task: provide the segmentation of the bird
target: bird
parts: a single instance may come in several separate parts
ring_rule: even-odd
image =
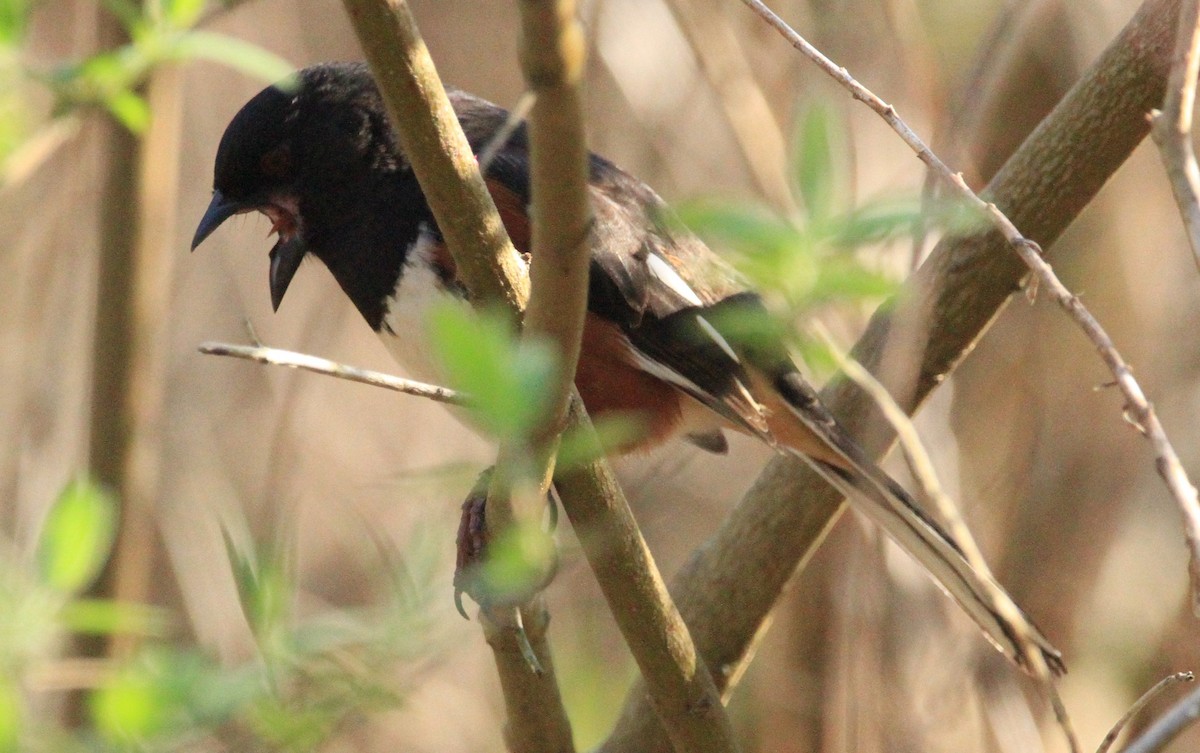
[[[639,440],[619,449],[629,453],[681,436],[707,452],[726,453],[728,430],[749,435],[803,459],[910,553],[977,623],[988,640],[1018,666],[1030,670],[1019,633],[1031,640],[1053,673],[1066,671],[1061,655],[1029,620],[1019,631],[995,603],[995,581],[971,566],[958,543],[893,479],[879,468],[826,408],[794,362],[761,299],[723,258],[678,222],[654,189],[604,158],[589,154],[588,181],[593,216],[587,310],[575,380],[578,392],[591,416],[636,415],[645,429]],[[447,300],[467,305],[468,298],[418,181],[391,125],[376,82],[365,63],[337,62],[306,67],[287,83],[266,87],[235,114],[216,147],[212,197],[191,241],[193,251],[231,216],[255,211],[266,216],[277,239],[269,253],[269,291],[276,312],[304,258],[318,258],[398,363],[414,376],[436,381],[440,372],[424,335],[428,311]],[[449,100],[476,156],[491,146],[494,156],[483,167],[485,182],[516,249],[530,251],[530,153],[525,127],[508,128],[508,111],[463,91],[448,89]]]

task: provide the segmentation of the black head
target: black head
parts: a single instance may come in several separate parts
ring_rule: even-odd
[[[396,170],[402,160],[373,80],[364,64],[324,64],[300,71],[294,80],[266,88],[247,103],[233,118],[220,141],[215,161],[212,200],[196,230],[192,243],[193,251],[228,218],[236,214],[257,211],[269,217],[278,239],[270,253],[270,287],[273,306],[277,309],[300,263],[309,251],[331,263],[324,251],[337,252],[327,240],[339,236],[338,228],[366,212],[363,197],[373,195],[373,185]]]

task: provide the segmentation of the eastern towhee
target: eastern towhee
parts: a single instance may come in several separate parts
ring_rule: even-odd
[[[578,390],[592,416],[632,412],[648,427],[640,447],[682,434],[707,451],[725,452],[724,430],[739,431],[802,457],[924,565],[1010,659],[1023,663],[1010,623],[997,610],[981,577],[966,561],[958,544],[845,433],[798,371],[782,342],[765,327],[745,327],[746,321],[769,321],[761,303],[728,265],[695,236],[668,219],[669,211],[651,188],[603,158],[591,156],[589,177],[594,215],[588,310],[576,376]],[[213,198],[194,235],[193,249],[233,214],[257,211],[269,217],[279,238],[270,252],[269,285],[276,310],[305,255],[318,257],[399,363],[417,377],[438,382],[439,375],[423,337],[429,307],[442,300],[465,301],[465,292],[421,189],[399,145],[372,76],[364,64],[319,64],[299,72],[295,87],[263,89],[234,116],[217,149]],[[517,250],[529,251],[529,152],[524,128],[517,128],[485,167],[485,180]],[[473,150],[479,155],[507,121],[507,111],[461,91],[450,91],[450,99]],[[1035,629],[1033,637],[1051,669],[1062,671],[1060,654]]]

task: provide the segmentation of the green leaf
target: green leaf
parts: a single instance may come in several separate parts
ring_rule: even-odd
[[[130,669],[120,673],[91,695],[90,702],[92,715],[98,729],[105,738],[115,741],[138,741],[145,740],[162,730],[166,725],[169,711],[167,705],[168,699],[158,691],[152,678],[147,672]]]
[[[135,33],[144,23],[144,19],[141,6],[132,0],[102,0],[103,6],[119,20],[124,28],[131,34]]]
[[[236,544],[227,528],[222,524],[222,535],[238,594],[239,602],[250,629],[260,642],[273,640],[279,628],[284,626],[290,613],[292,583],[289,573],[287,548],[282,542],[266,547],[266,551],[252,552],[244,554]]]
[[[434,310],[430,323],[436,355],[446,370],[450,383],[471,397],[469,410],[485,430],[500,439],[525,437],[549,407],[547,386],[558,368],[556,355],[546,343],[515,338],[504,314],[483,312],[477,314],[459,305],[447,305]]]
[[[483,564],[481,574],[483,591],[498,599],[526,594],[553,568],[556,552],[553,538],[542,529],[540,525],[531,524],[518,526],[504,532],[501,536],[490,543],[487,557]]]
[[[118,511],[115,500],[97,485],[87,480],[79,480],[69,484],[50,509],[38,542],[37,559],[41,581],[47,585],[62,592],[77,593],[86,589],[99,574],[110,553],[116,535]]]
[[[556,463],[558,470],[569,470],[580,467],[606,456],[616,449],[633,444],[645,437],[647,427],[643,418],[635,413],[626,415],[606,415],[596,418],[593,422],[594,432],[578,428],[570,429],[562,435],[557,455]]]
[[[885,274],[863,267],[854,257],[842,256],[827,258],[820,267],[818,278],[808,297],[811,304],[831,300],[851,300],[883,298],[895,294],[899,283]]]
[[[678,215],[686,225],[716,248],[725,251],[739,271],[747,277],[753,286],[765,292],[782,290],[790,299],[804,295],[816,279],[814,235],[806,229],[797,228],[786,220],[758,207],[712,202],[692,202],[679,207]]]
[[[150,107],[145,99],[132,91],[124,90],[108,95],[104,100],[104,106],[116,119],[130,131],[136,134],[143,134],[149,126],[151,117]]]
[[[154,745],[155,741],[171,735],[195,736],[200,731],[226,724],[262,697],[266,691],[260,663],[250,662],[239,667],[223,667],[199,652],[158,647],[150,647],[140,652],[135,660],[113,673],[106,673],[104,683],[89,696],[89,707],[96,732],[119,749],[152,750],[177,750],[178,746]]]
[[[902,199],[890,199],[867,203],[841,218],[836,229],[835,238],[837,245],[847,248],[854,248],[865,245],[887,242],[910,236],[921,216],[921,207],[917,201]]]
[[[76,633],[105,635],[124,634],[159,637],[165,635],[170,622],[169,613],[165,610],[142,604],[132,604],[100,599],[76,599],[65,605],[59,617],[68,630]]]
[[[712,201],[695,201],[685,203],[676,208],[677,218],[695,233],[721,246],[726,246],[747,255],[764,254],[776,249],[791,249],[806,246],[806,241],[798,230],[786,221],[759,207]]]
[[[0,679],[0,751],[15,751],[19,750],[23,713],[22,700],[14,678]]]
[[[189,29],[197,22],[205,6],[205,0],[163,0],[163,10],[165,18],[172,29]]]
[[[29,0],[0,0],[0,45],[14,47],[18,47],[24,39],[31,7]]]
[[[848,157],[849,152],[844,134],[847,127],[835,109],[823,101],[813,100],[802,115],[795,150],[795,180],[810,221],[820,223],[833,215],[836,201],[847,182],[847,177],[851,168]]]
[[[173,48],[176,57],[184,59],[203,59],[223,64],[249,75],[284,88],[295,87],[295,67],[282,58],[258,46],[237,38],[212,32],[195,30],[182,34],[174,41]]]
[[[125,57],[116,51],[110,51],[89,57],[77,66],[68,66],[59,70],[59,75],[63,82],[77,87],[97,91],[128,88],[130,75]]]
[[[836,372],[839,368],[839,362],[836,355],[822,342],[812,339],[805,338],[800,340],[797,346],[801,359],[811,372],[828,375]]]

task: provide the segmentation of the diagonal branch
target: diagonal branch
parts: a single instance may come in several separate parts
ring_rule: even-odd
[[[494,301],[504,304],[516,317],[528,300],[528,280],[481,175],[473,153],[463,133],[408,6],[403,0],[345,0],[345,5],[378,83],[391,120],[455,262],[459,274],[475,302]],[[500,672],[508,717],[507,737],[533,753],[564,753],[573,750],[570,727],[555,677],[545,629],[547,620],[541,600],[534,598],[520,607],[508,607],[504,620],[484,619],[485,634]],[[497,495],[488,511],[501,520],[515,520],[516,514],[507,495]],[[529,664],[536,664],[540,672],[529,671]]]
[[[785,37],[791,44],[816,63],[854,96],[879,114],[930,169],[962,200],[985,215],[1034,274],[1033,291],[1039,282],[1047,287],[1053,297],[1076,322],[1095,346],[1127,401],[1126,412],[1131,421],[1151,443],[1156,457],[1156,467],[1184,517],[1185,533],[1191,554],[1193,609],[1200,614],[1200,499],[1152,406],[1107,332],[1076,296],[1069,291],[1046,261],[1039,244],[1022,234],[1018,227],[996,204],[980,198],[966,183],[961,174],[953,172],[898,115],[896,110],[856,80],[843,68],[836,66],[758,0],[742,0]],[[1195,1],[1185,3],[1180,18],[1181,28],[1176,49],[1177,62],[1172,68],[1171,81],[1189,92],[1189,111],[1194,94],[1197,61],[1190,63],[1190,52],[1200,41],[1197,25]],[[1200,217],[1200,208],[1193,195],[1187,202]],[[1178,115],[1179,124],[1190,123],[1190,115]],[[1034,667],[1040,667],[1040,657],[1030,657]]]
[[[404,0],[344,0],[378,81],[389,113],[466,284],[476,299],[501,299],[517,314],[527,301],[525,278],[439,82]],[[701,662],[680,613],[673,604],[612,473],[601,461],[564,474],[559,487],[565,507],[578,527],[589,531],[584,551],[631,650],[655,695],[653,703],[670,735],[684,749],[700,751],[735,750],[729,723],[721,708],[715,682]],[[510,740],[537,740],[540,749],[571,749],[562,732],[569,729],[553,677],[526,672],[527,680],[514,688],[521,696],[508,695]],[[539,658],[549,657],[543,631],[530,629],[529,634]],[[571,425],[587,425],[586,415],[575,405],[570,416]],[[514,652],[494,645],[497,662],[507,662]],[[489,632],[489,642],[510,636],[513,631]],[[511,725],[525,725],[518,734]]]
[[[204,342],[197,347],[200,352],[206,354],[239,358],[263,364],[300,369],[337,378],[425,398],[452,405],[465,405],[469,403],[468,397],[449,388],[402,378],[381,372],[351,366],[308,354],[258,345],[246,346],[215,342]]]
[[[984,193],[1035,240],[1049,247],[1148,133],[1145,113],[1160,103],[1167,79],[1179,0],[1148,0],[1093,66],[997,174]],[[726,694],[735,686],[770,612],[792,575],[808,560],[844,506],[840,497],[801,463],[783,457],[772,461],[715,536],[697,551],[673,582],[672,590],[699,649]],[[905,411],[914,412],[965,356],[1029,273],[997,231],[944,239],[906,285],[895,305],[880,308],[851,354],[878,375],[892,333],[914,315],[920,323],[919,370],[912,388],[898,399]],[[822,390],[822,398],[850,432],[866,439],[867,448],[875,457],[884,454],[892,440],[888,434],[863,432],[876,421],[873,402],[845,380],[836,380]],[[670,750],[638,686],[631,691],[616,729],[604,747],[606,751],[659,751]]]

